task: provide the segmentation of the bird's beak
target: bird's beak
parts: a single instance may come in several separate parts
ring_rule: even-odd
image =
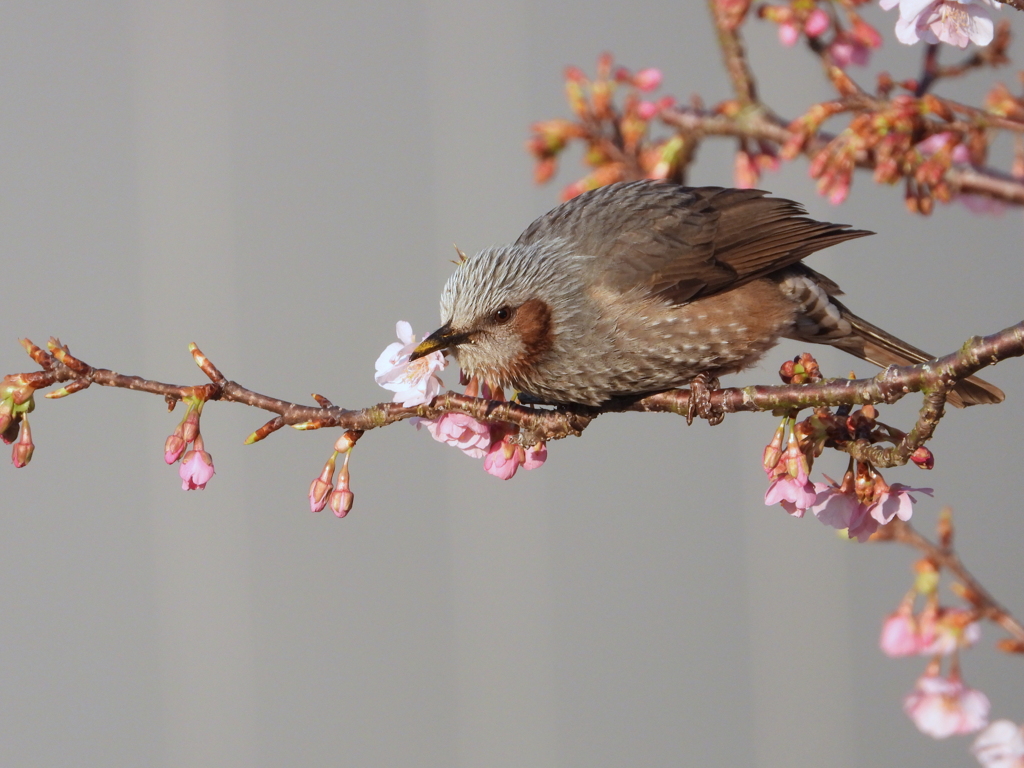
[[[416,347],[410,356],[410,361],[415,360],[437,351],[447,350],[469,340],[471,333],[455,333],[449,324],[446,324],[427,337]]]

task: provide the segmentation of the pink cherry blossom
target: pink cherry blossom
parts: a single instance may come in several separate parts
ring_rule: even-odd
[[[869,514],[882,525],[889,523],[895,516],[904,521],[911,518],[916,499],[909,493],[923,493],[930,496],[934,493],[932,488],[911,488],[899,483],[893,483],[886,492],[882,493],[873,504],[868,507]]]
[[[937,739],[947,738],[948,736],[970,734],[986,726],[990,703],[984,693],[967,687],[958,679],[947,679],[934,674],[927,673],[917,680],[916,688],[904,698],[903,710],[922,732]]]
[[[774,468],[766,470],[771,480],[765,495],[765,504],[771,506],[779,502],[790,515],[800,517],[815,503],[817,492],[808,478],[808,462],[791,430],[787,448]]]
[[[953,608],[943,608],[930,613],[926,611],[922,617],[922,646],[921,655],[950,655],[956,650],[972,646],[980,639],[981,631],[980,623],[973,620],[973,615],[968,610]]]
[[[779,475],[771,482],[765,496],[765,505],[769,506],[780,503],[789,514],[798,517],[802,517],[807,509],[811,508],[817,497],[814,487],[804,475],[802,483],[799,478],[788,475]]]
[[[440,392],[443,382],[434,373],[448,364],[440,350],[413,361],[408,358],[416,348],[417,342],[409,323],[405,321],[399,321],[396,325],[396,331],[399,341],[388,346],[377,359],[375,381],[384,388],[394,392],[393,402],[409,407],[428,403]]]
[[[634,77],[634,85],[641,91],[646,92],[650,92],[658,88],[662,80],[662,73],[659,69],[653,68],[647,68],[638,72]]]
[[[484,469],[490,474],[504,480],[512,479],[521,464],[525,463],[525,452],[522,447],[511,442],[507,435],[501,439],[494,440],[486,453],[484,460]]]
[[[883,624],[880,640],[880,645],[882,652],[891,657],[899,657],[916,655],[921,652],[922,645],[917,625],[909,606],[902,606],[899,610],[888,617]]]
[[[524,470],[530,470],[538,468],[543,465],[547,457],[547,452],[546,443],[542,442],[525,451],[525,459],[523,465]]]
[[[994,37],[994,26],[988,10],[996,5],[990,0],[880,0],[881,8],[888,10],[899,5],[899,18],[896,24],[896,35],[900,42],[910,45],[922,40],[932,44],[943,42],[964,49],[971,42],[981,46],[988,45]]]
[[[520,466],[527,470],[538,468],[543,465],[547,457],[546,445],[542,442],[528,449],[513,442],[514,433],[504,432],[503,427],[496,427],[493,431],[494,439],[484,458],[484,468],[488,473],[505,480],[509,479],[514,476]]]
[[[1009,720],[999,720],[994,722],[979,734],[970,749],[984,768],[1024,768],[1024,731]]]
[[[823,483],[815,483],[816,499],[811,509],[812,513],[824,524],[839,530],[847,530],[855,520],[859,520],[862,515],[860,502],[851,494],[847,494],[834,485]]]
[[[196,438],[196,448],[187,452],[183,458],[179,468],[179,475],[182,480],[182,490],[190,490],[203,489],[215,473],[211,455],[202,448],[201,437]]]
[[[880,524],[868,512],[868,508],[860,503],[855,513],[847,530],[848,536],[862,543],[868,540],[878,529]]]
[[[479,421],[468,415],[460,413],[447,412],[434,419],[414,419],[417,430],[424,426],[435,440],[458,448],[472,458],[483,458],[491,444],[491,425]]]

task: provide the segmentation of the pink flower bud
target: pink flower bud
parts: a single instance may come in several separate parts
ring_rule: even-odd
[[[778,31],[779,39],[781,44],[786,47],[791,47],[796,44],[799,38],[799,31],[795,24],[789,22],[779,24]]]
[[[21,428],[19,438],[12,451],[12,462],[16,468],[21,468],[25,466],[30,462],[35,447],[32,441],[30,429],[27,419],[22,419]]]
[[[171,435],[166,439],[164,448],[165,452],[164,458],[167,464],[173,464],[180,458],[185,451],[187,444],[179,434],[176,433]]]
[[[635,75],[634,80],[634,85],[640,90],[644,92],[650,92],[658,88],[662,79],[662,74],[660,70],[655,68],[648,68],[642,70]]]
[[[911,457],[911,461],[923,469],[931,470],[934,466],[934,457],[932,453],[928,448],[921,446],[915,450]]]
[[[763,456],[763,467],[770,476],[781,459],[782,453],[782,445],[787,421],[783,420],[777,429],[771,441],[764,451]]]
[[[10,400],[0,401],[0,433],[4,433],[11,425],[14,419],[12,411],[12,404]]]
[[[321,511],[326,507],[329,493],[330,495],[333,487],[318,476],[313,480],[308,493],[311,512],[317,513]]]
[[[180,433],[186,444],[194,443],[199,432],[199,410],[190,406],[185,418],[183,422],[180,426]]]
[[[817,37],[826,31],[830,25],[830,20],[828,14],[819,8],[816,8],[808,17],[804,25],[804,32],[810,37]]]
[[[658,105],[656,103],[647,101],[641,101],[637,108],[637,112],[640,118],[644,120],[650,120],[657,115],[660,110]]]
[[[354,494],[347,488],[339,488],[330,495],[329,502],[331,509],[338,518],[343,518],[351,511],[354,501]]]
[[[322,511],[327,506],[328,495],[332,492],[337,453],[333,453],[325,463],[320,474],[311,484],[309,491],[310,509],[315,513]],[[347,460],[349,453],[345,454]],[[342,485],[341,480],[338,487]]]

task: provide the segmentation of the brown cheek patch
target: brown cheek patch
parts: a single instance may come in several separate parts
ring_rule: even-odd
[[[551,334],[551,312],[549,306],[543,301],[539,299],[532,299],[527,301],[518,308],[513,319],[513,326],[522,341],[526,357],[533,359],[550,350],[553,342]]]

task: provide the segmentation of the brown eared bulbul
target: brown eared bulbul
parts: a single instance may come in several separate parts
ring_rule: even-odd
[[[611,185],[582,194],[537,219],[510,245],[488,248],[462,261],[445,285],[440,301],[442,325],[416,348],[413,357],[450,349],[466,374],[479,376],[547,403],[599,406],[609,401],[689,385],[699,374],[711,377],[737,372],[755,364],[782,337],[834,346],[881,367],[926,362],[933,357],[855,315],[835,297],[842,294],[837,284],[801,262],[817,250],[873,233],[808,218],[800,204],[759,191],[638,181]],[[955,407],[1003,401],[1000,389],[975,377],[959,382],[947,398]]]

